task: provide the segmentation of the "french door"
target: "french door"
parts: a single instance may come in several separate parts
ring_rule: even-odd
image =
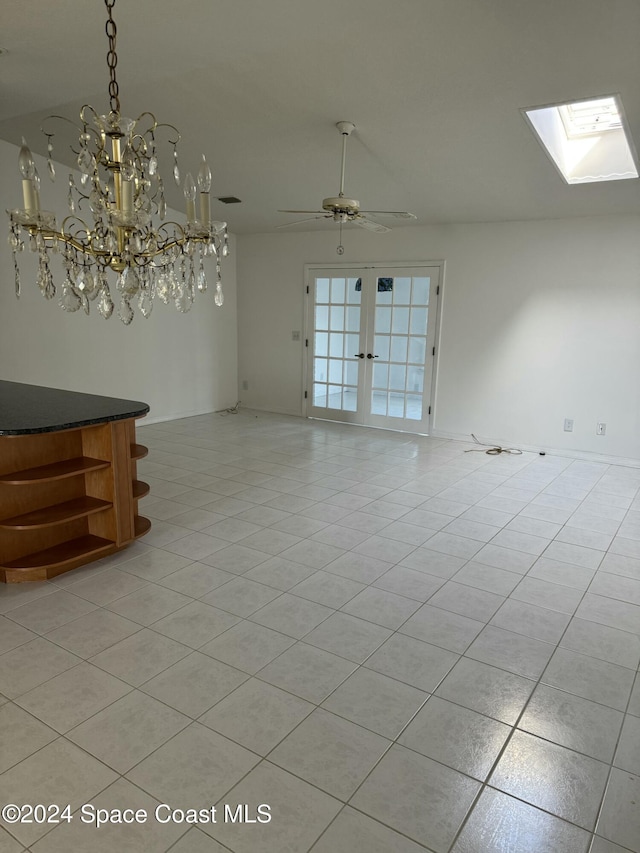
[[[333,268],[308,267],[307,370],[307,416],[417,433],[429,433],[431,395],[440,272],[440,265],[411,267]]]

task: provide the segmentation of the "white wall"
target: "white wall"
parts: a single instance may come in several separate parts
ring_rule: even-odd
[[[238,245],[239,378],[250,385],[238,394],[246,406],[296,414],[303,413],[302,344],[291,341],[292,330],[304,329],[303,264],[309,263],[424,261],[445,260],[441,334],[438,356],[433,434],[467,438],[471,432],[487,440],[640,460],[640,217],[609,217],[547,221],[429,227],[403,227],[381,236],[351,228],[344,236],[345,253],[341,260],[336,254],[337,232],[239,236]],[[575,419],[574,433],[562,432],[565,417]],[[598,421],[607,423],[606,436],[595,436]]]
[[[218,410],[235,404],[237,397],[237,322],[235,272],[235,240],[231,242],[232,253],[223,263],[224,306],[218,309],[214,303],[215,266],[207,259],[208,292],[197,295],[192,310],[184,315],[156,299],[151,316],[145,320],[136,308],[133,323],[126,328],[115,314],[106,322],[93,305],[89,318],[81,311],[69,314],[41,296],[35,282],[37,256],[26,251],[19,256],[22,278],[22,297],[15,299],[13,262],[6,238],[0,239],[0,375],[2,379],[147,402],[151,408],[147,422]],[[0,181],[4,208],[22,206],[21,182],[17,167],[18,148],[0,140]],[[68,169],[59,165],[56,183],[49,182],[44,159],[35,157],[42,180],[41,196],[43,208],[56,211],[59,223],[66,210],[66,192]],[[52,264],[56,284],[63,279]],[[115,276],[110,279],[112,297],[115,293]]]

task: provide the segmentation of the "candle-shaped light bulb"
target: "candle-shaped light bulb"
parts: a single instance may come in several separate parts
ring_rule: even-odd
[[[195,201],[196,195],[196,185],[192,176],[191,173],[187,173],[184,184],[184,191],[185,199],[192,201]]]
[[[28,180],[33,180],[36,170],[35,164],[30,150],[27,145],[24,137],[22,137],[22,145],[19,152],[19,169],[23,179]]]
[[[210,191],[212,179],[211,171],[203,154],[202,161],[198,175],[198,185],[200,192],[200,220],[203,225],[208,227],[210,220]]]
[[[201,192],[206,193],[210,192],[212,180],[212,176],[211,171],[206,161],[205,155],[202,155],[202,162],[198,174],[198,187]]]
[[[184,194],[186,202],[186,207],[187,221],[191,222],[195,221],[195,209],[196,189],[196,185],[190,172],[186,176],[184,184]]]
[[[23,198],[24,208],[28,213],[33,213],[39,211],[39,198],[38,194],[39,178],[36,184],[37,170],[31,153],[23,136],[22,141],[22,145],[19,152],[19,170],[22,176]]]
[[[34,174],[31,182],[33,189],[33,207],[36,211],[40,211],[40,200],[39,191],[40,193],[41,178],[34,164]]]

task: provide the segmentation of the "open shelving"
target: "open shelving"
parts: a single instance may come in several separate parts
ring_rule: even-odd
[[[119,550],[149,530],[151,522],[138,514],[138,501],[149,493],[149,485],[137,479],[136,462],[147,454],[147,448],[135,442],[135,417],[52,432],[0,436],[0,580],[9,583],[48,579]]]

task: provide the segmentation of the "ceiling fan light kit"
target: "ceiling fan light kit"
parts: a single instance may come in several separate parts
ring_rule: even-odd
[[[390,228],[372,219],[371,215],[407,219],[417,219],[414,214],[404,211],[361,211],[359,200],[345,197],[344,190],[347,140],[355,129],[355,123],[348,121],[338,121],[336,127],[342,136],[342,153],[340,177],[340,187],[338,196],[324,198],[322,204],[322,210],[281,210],[277,212],[285,213],[308,214],[317,214],[309,218],[285,224],[276,227],[281,228],[322,219],[326,220],[330,219],[339,224],[340,233],[337,251],[338,256],[344,254],[344,248],[342,244],[342,229],[344,224],[352,223],[364,229],[378,233],[388,232]]]

